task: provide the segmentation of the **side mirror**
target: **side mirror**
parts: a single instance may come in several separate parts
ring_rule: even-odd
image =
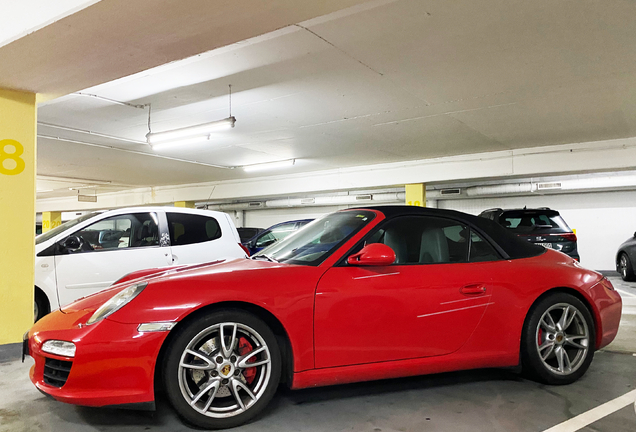
[[[75,252],[81,249],[83,242],[78,236],[71,235],[61,242],[61,246],[66,249],[70,252]]]
[[[366,246],[359,252],[349,257],[347,261],[350,265],[363,266],[385,266],[393,264],[395,262],[396,258],[395,252],[387,245],[380,243],[374,243]]]
[[[634,234],[634,238],[636,238],[636,231]]]

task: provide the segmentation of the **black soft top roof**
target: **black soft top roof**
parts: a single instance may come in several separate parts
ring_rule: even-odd
[[[514,259],[531,257],[539,255],[545,252],[545,248],[521,239],[511,232],[495,222],[488,219],[453,210],[430,208],[411,206],[393,206],[377,206],[361,207],[358,209],[366,209],[379,211],[385,215],[387,219],[401,216],[412,215],[418,215],[444,217],[460,221],[474,229],[497,246],[500,252],[507,259]]]

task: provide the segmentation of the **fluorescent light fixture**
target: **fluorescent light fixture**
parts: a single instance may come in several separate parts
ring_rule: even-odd
[[[199,136],[191,138],[173,140],[171,141],[162,142],[155,144],[150,144],[153,150],[159,151],[164,149],[169,148],[204,142],[210,140],[210,135],[206,135],[204,136]]]
[[[212,132],[220,130],[227,129],[234,127],[236,120],[234,116],[232,116],[225,119],[217,121],[166,131],[153,133],[148,133],[146,136],[147,142],[154,147],[154,144],[194,137],[207,136]]]
[[[280,161],[250,165],[246,165],[242,167],[245,172],[250,172],[266,170],[284,168],[293,166],[295,163],[295,159],[290,159],[288,160]]]
[[[632,174],[628,174],[626,175],[598,176],[561,181],[561,190],[568,190],[593,189],[599,189],[603,188],[610,189],[636,187],[636,175]]]

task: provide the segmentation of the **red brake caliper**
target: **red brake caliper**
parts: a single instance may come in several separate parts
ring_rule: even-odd
[[[541,346],[542,344],[542,333],[543,331],[541,327],[538,332],[538,346]]]
[[[243,356],[253,350],[253,345],[243,337],[239,338],[239,343],[238,350],[240,355]],[[246,380],[247,384],[251,384],[255,378],[256,372],[256,368],[248,368],[244,370],[243,374]],[[256,361],[256,356],[254,356],[248,360],[248,363],[252,363]]]

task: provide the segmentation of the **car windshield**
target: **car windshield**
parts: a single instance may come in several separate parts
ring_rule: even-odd
[[[44,242],[71,228],[84,221],[93,217],[100,212],[92,212],[72,220],[68,221],[61,225],[36,237],[35,244],[39,244]]]
[[[376,216],[373,212],[352,210],[339,212],[327,215],[310,223],[295,233],[254,255],[253,259],[266,259],[278,262],[293,264],[316,266],[321,263],[346,241],[370,222]]]
[[[572,231],[561,217],[558,212],[549,210],[521,210],[519,211],[509,211],[502,214],[499,219],[501,225],[517,233],[531,233],[535,231],[543,231],[548,230],[552,232],[556,232],[563,233]]]

